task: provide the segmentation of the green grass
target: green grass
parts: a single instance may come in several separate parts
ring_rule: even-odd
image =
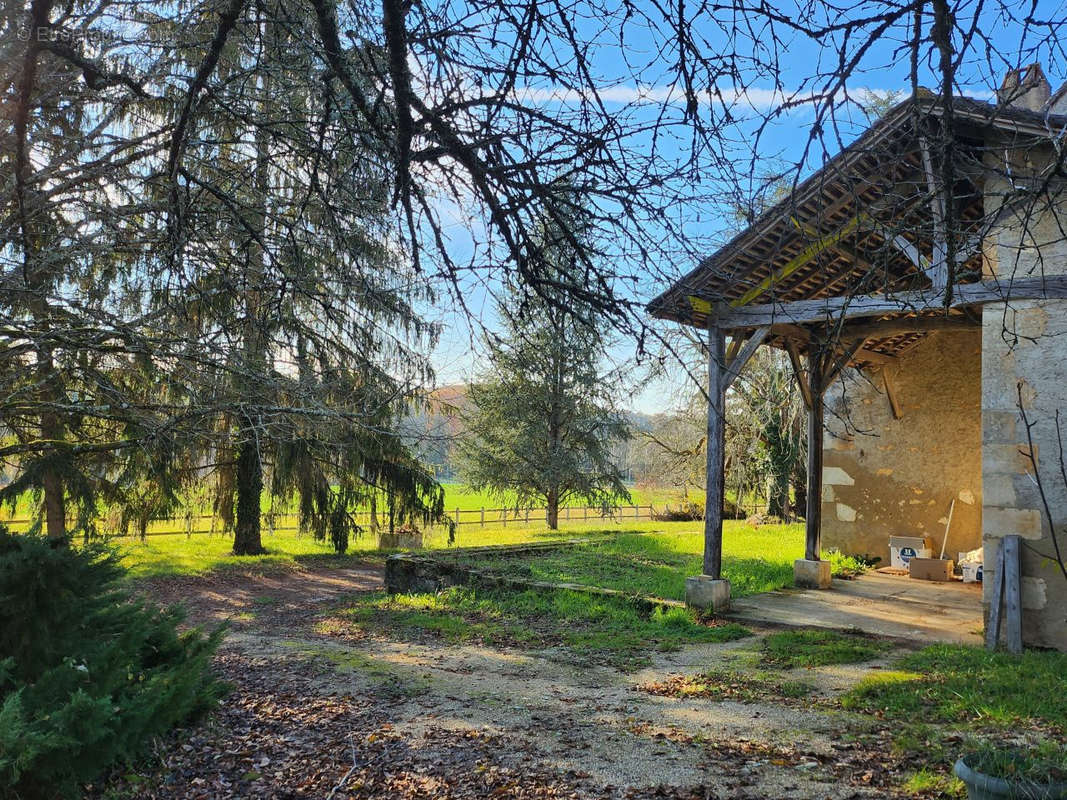
[[[962,781],[952,775],[937,772],[923,766],[905,782],[902,788],[910,794],[926,797],[962,798],[966,797],[966,788]]]
[[[533,554],[494,554],[457,552],[449,557],[468,565],[533,580],[594,586],[667,599],[685,600],[685,577],[702,572],[703,523],[655,523],[646,527],[662,533],[650,535],[627,533],[578,547]],[[726,521],[723,535],[723,574],[731,583],[731,595],[737,597],[765,592],[793,585],[793,562],[804,555],[804,525],[764,526],[753,528],[740,521]],[[826,553],[833,563],[844,562],[840,554]]]
[[[761,646],[761,661],[763,665],[782,669],[807,668],[840,664],[859,663],[875,659],[892,649],[892,645],[887,642],[856,634],[846,634],[823,630],[801,630],[772,633],[764,637]]]
[[[926,722],[967,723],[1010,730],[1022,723],[1036,723],[1061,731],[1067,719],[1067,653],[1028,651],[1019,656],[972,647],[948,645],[935,645],[909,655],[899,662],[897,670],[884,672],[865,679],[841,699],[846,708],[867,712],[876,712],[892,720],[921,719]]]
[[[987,743],[965,759],[967,765],[981,773],[1000,778],[1032,781],[1038,783],[1050,783],[1067,784],[1067,749],[1053,742],[1045,741],[1034,747],[1024,748],[1006,746],[1002,743]]]
[[[344,566],[356,561],[381,557],[375,539],[368,535],[351,540],[347,556],[337,557],[328,543],[315,541],[310,535],[293,532],[263,533],[263,544],[268,552],[262,556],[235,557],[231,555],[232,537],[224,535],[192,535],[181,534],[149,536],[144,543],[133,539],[117,539],[112,542],[121,552],[124,564],[135,578],[202,574],[218,569],[262,570],[291,568],[303,563]],[[609,537],[623,531],[672,530],[686,526],[690,528],[701,523],[610,523],[599,522],[569,526],[552,532],[543,525],[524,527],[459,529],[453,548],[489,546],[541,542],[580,537]],[[424,537],[424,544],[431,549],[449,548],[447,534],[435,530]]]
[[[567,658],[590,663],[603,663],[629,670],[650,663],[650,651],[672,651],[686,644],[730,641],[751,635],[749,631],[738,624],[705,624],[690,610],[674,608],[646,613],[625,599],[563,590],[535,591],[477,590],[465,587],[455,587],[436,594],[388,595],[376,594],[358,598],[319,625],[324,632],[344,633],[348,627],[393,636],[415,636],[430,635],[452,643],[478,643],[496,647],[509,646],[532,650],[563,648]]]

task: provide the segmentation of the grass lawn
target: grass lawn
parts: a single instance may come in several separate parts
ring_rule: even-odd
[[[151,536],[144,542],[127,538],[115,539],[113,543],[123,555],[123,562],[135,578],[170,575],[195,575],[221,568],[282,568],[309,561],[324,565],[343,566],[357,560],[383,557],[374,538],[368,535],[351,541],[347,555],[338,557],[328,543],[316,541],[309,535],[292,532],[279,532],[272,535],[264,531],[263,544],[268,552],[263,556],[235,557],[231,555],[232,537],[224,535],[192,535],[178,534]],[[693,526],[701,523],[608,523],[575,524],[553,531],[542,526],[519,526],[460,529],[452,546],[456,548],[541,542],[578,537],[606,537],[629,531],[672,529],[676,526]],[[428,549],[449,548],[446,532],[434,530],[427,533],[423,541]]]
[[[886,718],[903,721],[921,719],[927,722],[970,723],[1012,730],[1021,724],[1035,723],[1067,731],[1067,653],[1028,650],[1020,656],[964,646],[936,645],[902,658],[894,671],[886,671],[866,679],[842,700],[845,708],[882,714]]]
[[[583,546],[533,555],[510,554],[458,553],[451,557],[469,565],[535,580],[596,586],[668,599],[685,600],[685,577],[702,571],[703,535],[702,523],[653,523],[648,529],[662,531],[652,535],[623,534]],[[737,597],[770,591],[793,584],[793,562],[804,555],[804,525],[763,526],[754,528],[739,521],[726,521],[724,525],[723,550],[723,573],[731,582],[731,595]],[[844,566],[859,567],[852,559],[843,559],[839,554],[825,553],[834,564],[835,572]]]
[[[784,669],[807,668],[839,664],[861,663],[875,659],[893,649],[889,642],[860,634],[840,633],[828,630],[811,629],[813,630],[785,631],[769,634],[762,641],[760,663],[764,666]]]
[[[649,652],[675,650],[686,644],[730,641],[752,635],[748,630],[735,623],[705,623],[693,611],[680,608],[643,612],[624,599],[591,595],[572,591],[538,591],[476,590],[466,587],[453,587],[443,592],[393,596],[382,594],[360,597],[319,624],[319,632],[335,635],[360,634],[366,630],[391,636],[432,636],[454,643],[476,643],[494,647],[512,646],[530,650],[562,648],[570,659],[631,669],[649,664]]]

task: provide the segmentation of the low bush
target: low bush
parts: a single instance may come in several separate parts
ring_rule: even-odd
[[[196,630],[180,633],[181,612],[155,608],[134,600],[123,586],[124,572],[114,554],[99,548],[55,548],[42,538],[0,532],[0,798],[30,799],[77,795],[80,785],[95,778],[111,764],[136,758],[155,736],[213,706],[224,690],[208,666],[222,629],[207,636]]]
[[[653,510],[650,517],[654,521],[668,522],[689,521],[699,521],[704,519],[705,504],[683,499],[676,508],[668,503],[660,510]]]

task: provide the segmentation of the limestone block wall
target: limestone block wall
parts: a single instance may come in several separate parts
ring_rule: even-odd
[[[991,567],[998,538],[1015,533],[1022,538],[1022,596],[1024,641],[1029,644],[1067,649],[1067,581],[1052,558],[1054,549],[1049,522],[1044,518],[1020,411],[1020,401],[1033,425],[1034,451],[1054,523],[1060,534],[1061,545],[1067,546],[1067,487],[1060,473],[1060,441],[1054,421],[1058,410],[1067,448],[1067,300],[988,305],[983,309],[982,414],[984,507],[983,528],[986,557],[986,604],[988,609],[993,573]],[[1067,274],[1067,202],[1042,208],[1029,207],[1025,222],[1014,216],[987,238],[984,249],[986,271],[1004,281],[1013,275]],[[987,216],[1008,187],[991,180],[986,190]]]
[[[879,373],[847,373],[828,391],[822,499],[822,547],[835,547],[847,553],[880,557],[885,565],[889,563],[888,539],[892,535],[927,536],[936,552],[940,549],[950,505],[956,497],[946,556],[955,559],[958,552],[980,547],[982,527],[981,428],[981,361],[982,331],[976,327],[974,332],[941,332],[930,335],[888,369],[904,417],[894,419]]]

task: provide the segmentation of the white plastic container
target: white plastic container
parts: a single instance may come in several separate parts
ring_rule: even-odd
[[[916,557],[925,558],[932,558],[932,552],[928,545],[928,540],[923,537],[891,536],[889,541],[890,553],[890,563],[892,567],[907,569],[911,559]]]
[[[979,562],[961,562],[959,566],[962,572],[963,582],[968,583],[983,582],[983,564]]]

